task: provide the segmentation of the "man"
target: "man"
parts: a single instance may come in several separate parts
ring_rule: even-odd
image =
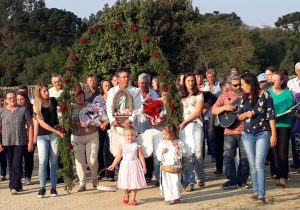
[[[129,71],[125,68],[120,68],[117,73],[117,77],[118,85],[115,87],[111,88],[108,92],[107,100],[106,104],[107,110],[107,114],[111,125],[115,127],[126,126],[132,125],[135,119],[136,119],[137,113],[138,108],[141,106],[141,101],[139,89],[129,85]],[[133,99],[133,110],[132,114],[127,120],[122,123],[117,120],[113,115],[113,100],[115,95],[118,91],[120,89],[127,89],[132,97]]]
[[[300,171],[299,169],[300,167],[300,159],[298,151],[300,150],[299,146],[297,146],[295,139],[296,130],[299,134],[299,130],[298,132],[297,129],[294,128],[296,118],[295,120],[294,116],[292,119],[292,127],[291,140],[292,148],[293,164],[289,167],[297,169]],[[294,78],[288,81],[287,86],[294,96],[294,98],[296,98],[295,95],[300,93],[300,62],[299,62],[295,64],[295,72],[297,77]],[[298,118],[297,120],[299,120]]]
[[[257,78],[258,81],[261,89],[266,90],[268,89],[268,85],[266,75],[265,73],[262,73],[258,75]]]
[[[92,75],[94,74],[90,75],[89,75],[86,80],[86,87],[84,88],[85,96],[85,101],[92,103],[95,97],[99,95],[100,93],[99,89],[98,88],[98,84],[96,75]]]
[[[216,78],[217,74],[216,76],[216,71],[213,69],[208,69],[206,72],[207,83],[204,86],[202,90],[205,91],[209,91],[213,94],[217,96],[220,94],[221,90],[220,85],[219,87],[219,82]]]
[[[194,73],[196,80],[197,86],[199,90],[200,92],[204,86],[203,82],[205,78],[205,73],[202,71],[198,69],[196,69],[195,68]]]
[[[52,97],[56,98],[56,99],[60,97],[60,96],[63,91],[63,87],[62,76],[59,74],[52,74],[51,78],[51,82],[53,86],[49,90],[49,96]]]
[[[242,122],[237,122],[233,127],[225,128],[224,137],[224,157],[225,173],[226,177],[229,181],[226,182],[219,187],[222,189],[233,189],[237,188],[237,185],[241,187],[250,187],[247,185],[247,181],[249,174],[249,164],[247,159],[246,152],[241,139],[242,130],[243,130]],[[218,115],[226,111],[233,111],[237,108],[236,105],[231,105],[234,101],[242,96],[241,84],[241,80],[239,75],[234,74],[230,74],[228,79],[229,85],[229,90],[221,94],[211,110],[214,115]],[[239,146],[239,154],[240,159],[238,169],[236,173],[235,159],[237,148]]]
[[[150,98],[154,100],[158,99],[158,95],[155,91],[150,88],[150,77],[147,73],[143,73],[139,75],[138,80],[138,85],[140,93],[141,103],[143,103],[148,99]],[[158,166],[154,168],[154,159],[154,157],[156,161],[156,159],[157,158],[152,156],[145,159],[147,171],[146,175],[145,176],[147,183],[151,182],[151,181],[153,174],[153,168],[154,170],[155,176],[157,180],[159,180],[159,168],[159,164],[157,160],[155,165]],[[151,125],[143,112],[143,106],[140,106],[139,110],[137,114],[137,121],[138,133],[142,133],[147,130],[151,128]],[[158,181],[155,185],[159,185]]]
[[[150,77],[148,74],[144,73],[143,73],[139,75],[138,80],[138,90],[140,91],[141,103],[143,103],[149,98],[154,100],[158,99],[158,95],[154,90],[150,88]],[[143,113],[143,106],[140,106],[137,118],[137,121],[138,133],[142,133],[146,130],[151,128],[151,126],[149,122],[146,118],[146,117]]]

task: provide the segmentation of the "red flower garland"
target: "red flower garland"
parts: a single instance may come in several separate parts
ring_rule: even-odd
[[[144,43],[148,43],[150,39],[147,37],[143,37],[142,42]]]
[[[59,106],[61,111],[64,112],[68,111],[67,110],[67,105],[65,103],[61,103]]]
[[[154,58],[158,58],[160,54],[159,51],[154,51],[153,54]]]
[[[78,60],[78,56],[76,54],[72,54],[74,55],[71,55],[70,59],[73,63],[74,62]]]
[[[68,83],[71,81],[71,77],[67,76],[64,78],[64,80],[67,84]]]
[[[118,20],[116,20],[114,26],[115,24],[115,28],[121,28],[122,26],[122,22]]]
[[[68,72],[72,71],[72,66],[66,66],[66,71]]]
[[[138,25],[132,25],[131,28],[131,32],[133,32],[133,33],[138,31],[140,28]]]

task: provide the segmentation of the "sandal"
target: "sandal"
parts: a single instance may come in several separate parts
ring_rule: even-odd
[[[137,201],[135,200],[131,200],[130,205],[134,205],[133,206],[137,205]]]
[[[124,197],[123,202],[124,204],[128,204],[129,202],[129,198],[128,197]]]
[[[165,204],[168,205],[173,205],[174,203],[174,201],[166,201]]]

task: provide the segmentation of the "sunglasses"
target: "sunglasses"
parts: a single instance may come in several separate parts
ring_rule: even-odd
[[[233,87],[237,87],[242,85],[240,83],[238,84],[232,84]]]

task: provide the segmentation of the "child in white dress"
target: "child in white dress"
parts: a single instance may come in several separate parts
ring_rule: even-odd
[[[123,203],[126,204],[137,205],[136,196],[138,188],[139,189],[145,188],[147,186],[144,174],[146,173],[146,166],[143,154],[140,146],[135,142],[136,138],[136,132],[133,126],[129,126],[124,128],[124,134],[126,139],[125,143],[119,146],[118,154],[116,156],[112,165],[108,167],[108,170],[113,171],[116,165],[121,161],[118,178],[118,188],[124,190],[124,196]],[[129,204],[129,191],[133,192],[132,193],[132,199]]]
[[[185,153],[184,143],[178,140],[177,139],[177,129],[175,125],[171,124],[167,124],[162,130],[163,134],[163,140],[159,144],[156,153],[158,160],[161,161],[161,187],[160,185],[162,195],[165,197],[166,204],[170,205],[175,204],[180,202],[180,198],[183,188],[181,184],[181,171],[182,167],[181,162],[182,154]]]

